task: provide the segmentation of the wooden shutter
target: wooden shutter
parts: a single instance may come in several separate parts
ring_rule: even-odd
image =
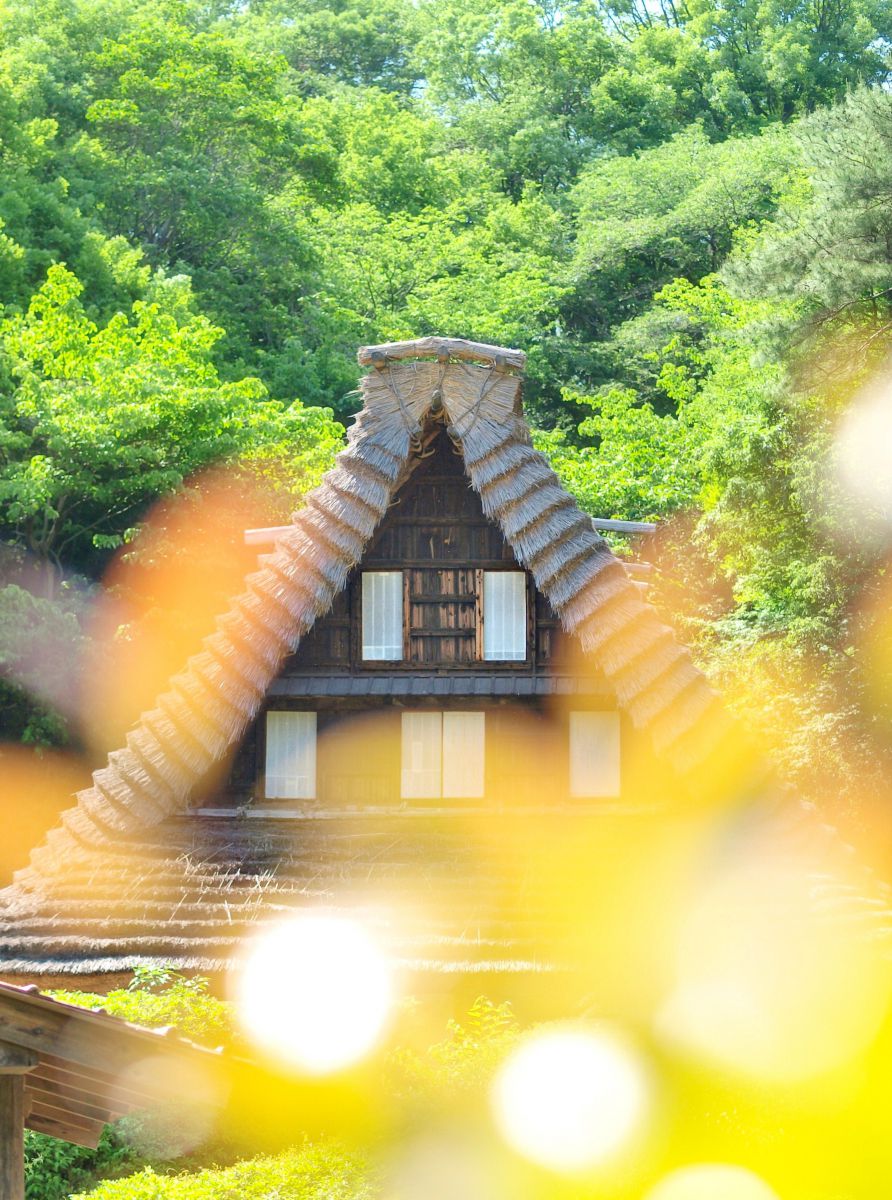
[[[527,659],[527,593],[525,573],[520,571],[484,571],[483,576],[483,658],[490,661],[514,661]]]
[[[362,656],[364,660],[397,661],[403,659],[403,592],[402,571],[384,571],[380,572],[363,572],[362,577]]]
[[[485,742],[485,714],[481,712],[448,711],[443,713],[442,754],[442,794],[444,798],[482,798],[484,794]]]
[[[316,712],[272,711],[267,713],[266,730],[265,796],[270,799],[314,799],[316,794]]]
[[[440,712],[403,712],[402,717],[401,740],[401,795],[403,799],[427,799],[438,798],[442,795],[441,778],[442,756],[442,721]]]
[[[572,797],[614,797],[620,794],[620,721],[618,712],[571,712],[569,725],[570,793]]]

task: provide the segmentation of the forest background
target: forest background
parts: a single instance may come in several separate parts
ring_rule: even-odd
[[[8,746],[84,747],[76,679],[97,664],[91,615],[104,586],[123,603],[116,641],[135,636],[125,592],[176,548],[137,535],[154,501],[180,492],[200,526],[203,491],[190,480],[213,463],[238,464],[227,487],[262,478],[266,500],[256,523],[282,521],[331,460],[357,402],[355,351],[360,344],[438,332],[520,347],[530,355],[525,401],[540,446],[588,512],[662,523],[650,555],[660,567],[651,593],[743,716],[767,735],[786,772],[839,816],[887,799],[891,711],[877,680],[890,668],[887,493],[850,494],[833,465],[838,422],[887,367],[892,330],[892,0],[247,0],[4,0],[0,8],[0,535],[4,544],[0,610],[0,731]]]

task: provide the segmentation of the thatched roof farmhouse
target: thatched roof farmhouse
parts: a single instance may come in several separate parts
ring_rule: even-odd
[[[521,403],[522,352],[449,339],[427,338],[361,349],[363,405],[335,466],[260,562],[210,638],[100,769],[0,898],[0,975],[45,981],[72,976],[108,982],[149,960],[217,974],[230,969],[246,931],[299,905],[360,906],[390,931],[393,956],[420,972],[459,974],[547,969],[558,950],[547,902],[530,883],[523,854],[550,821],[572,831],[565,843],[586,849],[641,798],[626,795],[627,755],[633,745],[656,757],[667,792],[702,805],[733,776],[740,798],[767,794],[764,773],[745,753],[706,680],[532,443]],[[207,774],[230,756],[228,781],[208,794]],[[532,738],[546,750],[524,759]]]

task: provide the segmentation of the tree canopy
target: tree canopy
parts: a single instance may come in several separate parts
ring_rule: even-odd
[[[777,645],[802,663],[801,760],[808,765],[817,730],[832,711],[837,749],[857,744],[868,758],[876,720],[860,703],[867,688],[864,602],[881,584],[886,541],[861,538],[859,519],[827,472],[839,420],[892,349],[890,186],[892,0],[787,3],[609,0],[418,0],[6,0],[0,9],[0,517],[8,567],[0,624],[0,657],[11,688],[30,675],[19,626],[82,644],[84,601],[115,555],[140,555],[135,537],[156,499],[188,488],[195,473],[221,460],[267,473],[287,506],[329,461],[356,402],[356,344],[435,332],[522,346],[530,358],[525,400],[540,443],[586,508],[605,516],[661,518],[674,582],[662,595],[721,679],[774,670]],[[56,740],[72,734],[22,700],[7,733]]]

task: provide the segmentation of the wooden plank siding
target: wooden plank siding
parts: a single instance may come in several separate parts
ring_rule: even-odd
[[[360,567],[354,571],[330,612],[320,619],[282,669],[283,676],[317,672],[347,671],[360,674],[423,669],[493,671],[532,675],[548,667],[557,652],[558,623],[548,603],[537,591],[528,575],[528,658],[522,662],[483,662],[481,627],[483,570],[522,569],[498,527],[484,515],[478,495],[469,484],[461,459],[444,430],[440,433],[397,496],[372,541]],[[405,653],[401,662],[365,661],[362,657],[361,624],[361,570],[400,570],[404,572]]]

